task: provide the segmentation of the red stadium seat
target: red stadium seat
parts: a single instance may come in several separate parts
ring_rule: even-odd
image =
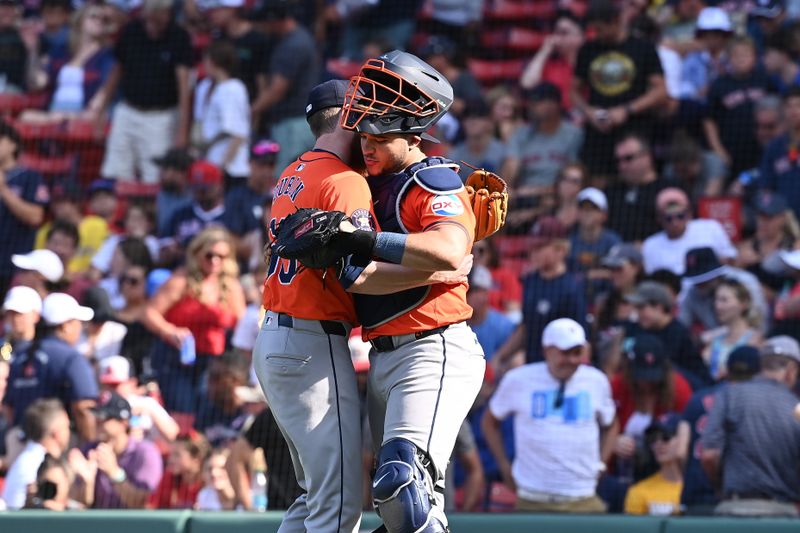
[[[486,3],[484,14],[485,19],[498,21],[503,20],[512,20],[516,21],[525,20],[535,20],[539,21],[552,19],[556,12],[556,2],[545,0],[491,0]]]
[[[488,85],[502,81],[513,80],[518,79],[521,74],[525,64],[525,59],[503,60],[485,60],[471,59],[468,65],[470,71],[477,80],[482,83]]]
[[[127,197],[155,197],[160,189],[160,184],[143,183],[127,181],[116,181],[115,190],[118,196]]]
[[[533,53],[540,48],[546,36],[540,32],[518,27],[513,27],[508,34],[508,47],[518,50],[522,50]]]
[[[0,115],[9,116],[16,116],[28,107],[28,100],[26,96],[21,94],[0,94]]]
[[[66,176],[73,174],[76,166],[76,159],[74,155],[56,156],[44,156],[39,154],[27,152],[23,152],[20,158],[20,166],[26,167],[34,170],[47,177]]]
[[[64,123],[60,122],[48,122],[40,123],[36,122],[16,121],[14,125],[25,144],[32,144],[37,145],[44,141],[59,141],[63,136],[65,128]]]

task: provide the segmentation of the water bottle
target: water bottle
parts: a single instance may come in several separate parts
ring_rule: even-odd
[[[267,467],[263,450],[262,448],[257,448],[255,451],[251,460],[251,468],[252,472],[251,485],[252,510],[256,512],[265,512],[267,508],[268,502],[267,489],[268,485],[267,474]]]
[[[195,363],[196,357],[195,344],[195,340],[192,334],[185,337],[181,345],[180,356],[181,363],[185,366],[191,366]]]

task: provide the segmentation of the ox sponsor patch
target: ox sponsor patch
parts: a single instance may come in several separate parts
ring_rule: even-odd
[[[432,212],[440,216],[456,216],[461,215],[464,211],[463,203],[461,201],[456,195],[452,194],[453,195],[440,195],[433,198],[431,205]]]

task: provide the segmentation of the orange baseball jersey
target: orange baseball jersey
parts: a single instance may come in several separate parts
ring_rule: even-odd
[[[275,190],[269,226],[270,239],[274,239],[277,226],[283,219],[298,208],[307,207],[342,211],[349,215],[355,226],[365,229],[372,223],[370,190],[365,179],[331,153],[322,151],[310,151],[303,154],[283,171]],[[281,258],[273,253],[264,285],[263,303],[264,309],[308,320],[338,320],[356,324],[356,316],[351,295],[343,289],[332,269],[328,272],[323,286],[323,270],[302,268],[298,261]]]
[[[433,329],[442,326],[456,323],[469,319],[472,315],[472,309],[466,302],[467,283],[452,285],[440,283],[431,286],[428,294],[421,304],[412,310],[372,329],[365,329],[362,336],[366,340],[380,336],[405,334]],[[441,224],[455,224],[467,234],[469,243],[465,252],[469,252],[474,238],[475,218],[470,205],[468,193],[463,188],[459,193],[447,194],[435,194],[415,185],[403,196],[400,207],[400,218],[409,233],[419,233]]]

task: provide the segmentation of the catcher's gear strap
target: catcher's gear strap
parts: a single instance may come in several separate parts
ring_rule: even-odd
[[[413,180],[425,190],[437,195],[452,194],[459,192],[463,189],[463,184],[458,174],[459,166],[452,161],[444,158],[430,157],[411,166],[405,171],[411,175]]]
[[[373,503],[389,533],[442,533],[446,531],[444,523],[438,516],[442,511],[434,505],[433,490],[433,481],[429,472],[421,463],[424,458],[415,445],[406,439],[399,438],[388,441],[381,447],[378,457],[378,465],[372,486]]]

